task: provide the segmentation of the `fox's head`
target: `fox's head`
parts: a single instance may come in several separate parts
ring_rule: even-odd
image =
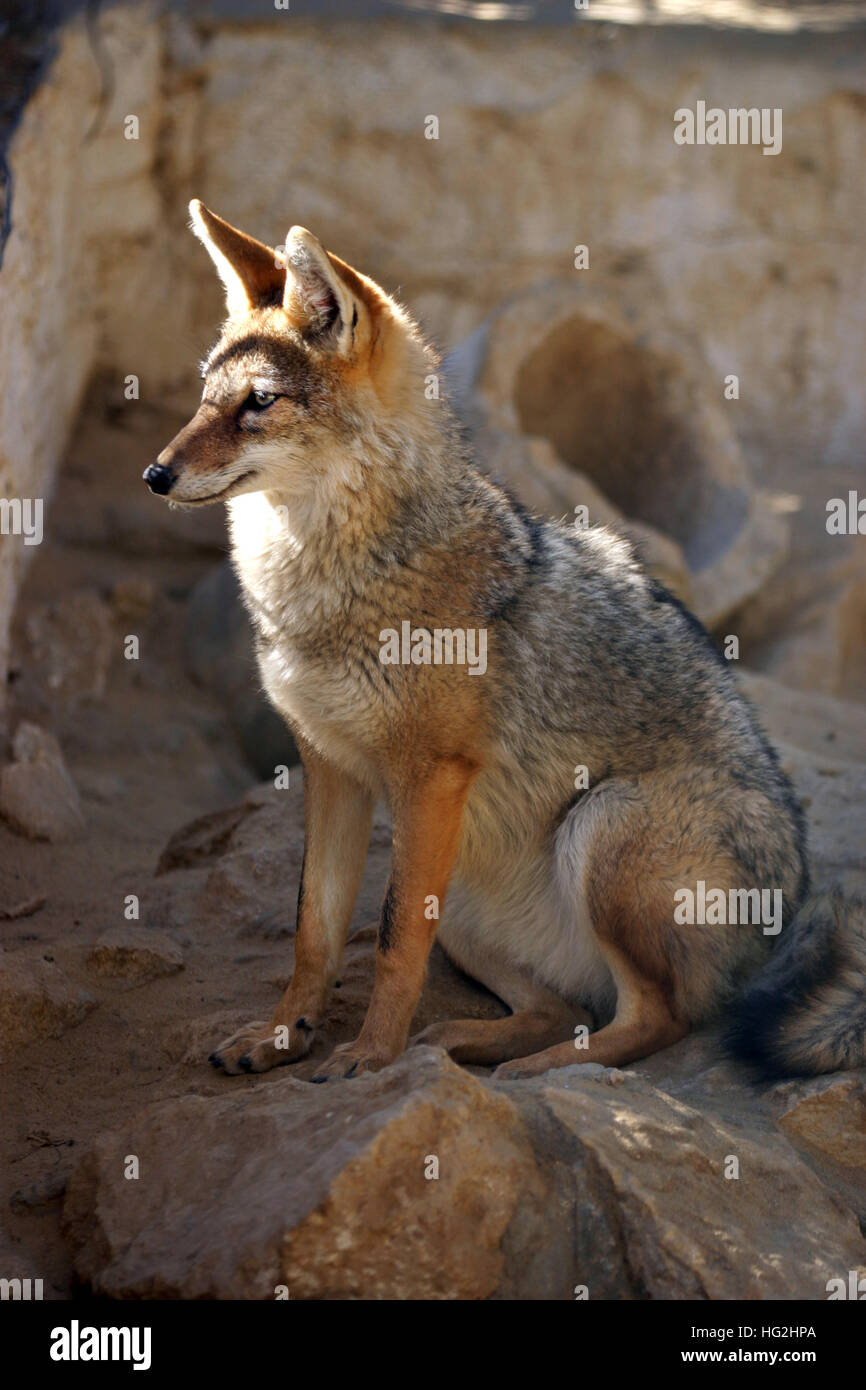
[[[142,475],[151,490],[182,506],[200,506],[257,491],[273,491],[292,498],[326,485],[373,418],[381,424],[405,409],[407,400],[423,400],[423,372],[427,353],[412,322],[382,289],[329,252],[304,228],[292,227],[284,247],[273,249],[236,229],[195,200],[190,205],[193,229],[211,256],[225,288],[228,314],[219,339],[202,364],[204,387],[199,410]]]

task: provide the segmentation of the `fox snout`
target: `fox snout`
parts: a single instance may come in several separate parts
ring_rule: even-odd
[[[153,493],[164,496],[169,493],[176,479],[174,472],[171,467],[157,461],[147,467],[142,476],[150,489]]]
[[[233,438],[233,412],[207,405],[202,407],[144,471],[142,477],[152,493],[164,497],[173,504],[187,507],[206,505],[218,500],[227,500],[241,490],[248,490],[248,484],[257,471],[243,466],[243,452]]]
[[[184,471],[185,458],[183,449],[177,447],[184,442],[184,437],[190,433],[196,416],[184,429],[162,449],[153,462],[143,471],[142,478],[152,493],[165,497],[169,495]]]

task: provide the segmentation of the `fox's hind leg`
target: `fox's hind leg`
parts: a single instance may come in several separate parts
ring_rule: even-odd
[[[464,967],[470,974],[504,1002],[513,1011],[508,1018],[449,1020],[433,1024],[412,1038],[411,1045],[424,1044],[443,1047],[457,1063],[472,1065],[493,1065],[571,1039],[572,1060],[582,1060],[575,1051],[574,1034],[577,1025],[591,1026],[592,1018],[585,1010],[568,1002],[531,978],[528,973],[501,961],[488,958]]]
[[[494,1075],[499,1079],[511,1079],[537,1075],[551,1069],[580,1063],[595,1062],[607,1066],[619,1066],[645,1057],[680,1040],[690,1030],[688,1021],[677,1016],[664,989],[643,975],[622,951],[609,945],[602,948],[617,989],[616,1011],[613,1020],[587,1038],[585,1046],[576,1051],[575,1041],[563,1042],[499,1066]]]
[[[579,1061],[616,1066],[639,1060],[678,1041],[697,1023],[725,1004],[738,975],[762,958],[764,946],[759,928],[744,926],[679,925],[674,918],[677,891],[704,881],[707,889],[728,890],[788,882],[792,871],[778,812],[763,795],[725,784],[717,771],[692,768],[603,784],[574,809],[557,836],[557,868],[562,892],[567,892],[608,965],[617,992],[613,1019],[589,1037],[578,1052],[567,1042],[502,1065],[495,1074],[502,1078],[529,1076]]]

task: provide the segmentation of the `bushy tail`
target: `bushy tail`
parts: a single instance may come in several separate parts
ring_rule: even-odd
[[[836,891],[809,898],[783,933],[771,959],[733,1006],[733,1018],[724,1043],[734,1057],[751,1065],[764,1079],[817,1074],[866,1064],[866,901],[844,897]]]

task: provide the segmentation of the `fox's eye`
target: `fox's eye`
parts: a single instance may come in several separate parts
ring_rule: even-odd
[[[276,399],[277,394],[253,390],[251,393],[247,403],[248,408],[263,410],[270,406]]]

